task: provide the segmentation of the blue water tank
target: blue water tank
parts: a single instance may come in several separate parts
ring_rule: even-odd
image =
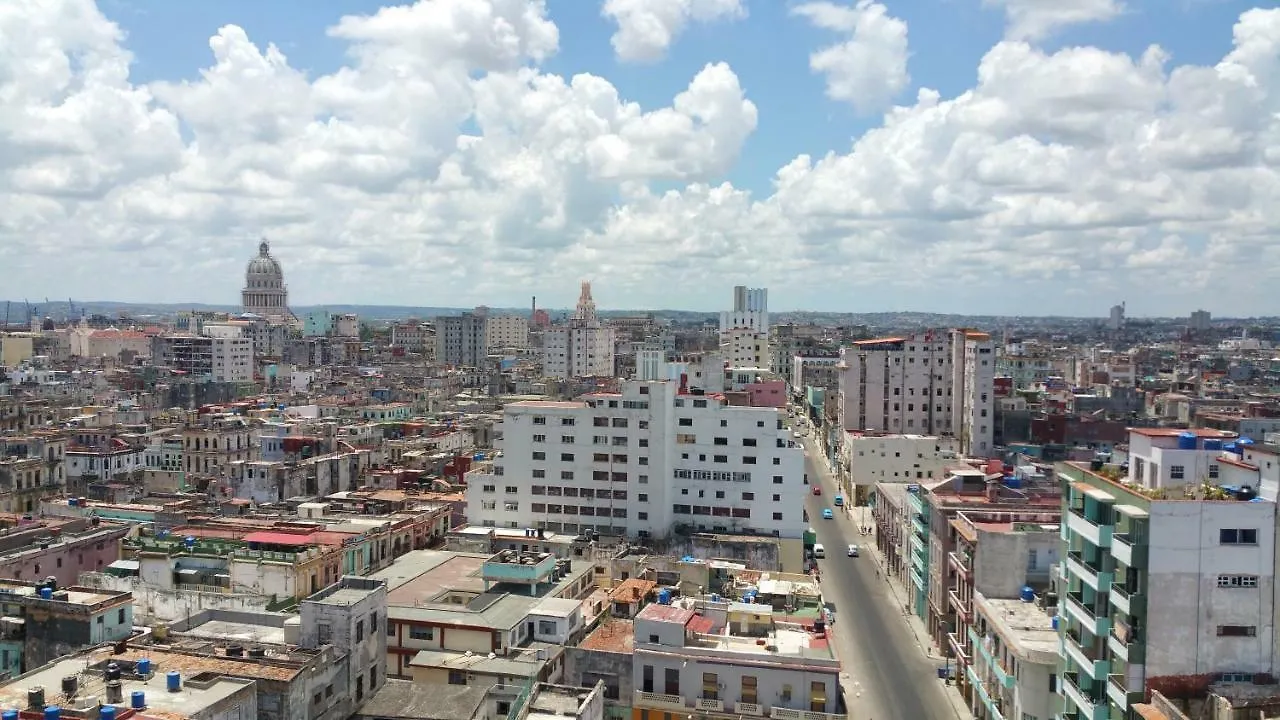
[[[1197,447],[1197,442],[1198,438],[1196,434],[1192,432],[1183,432],[1178,435],[1178,442],[1177,446],[1179,450],[1195,450]]]
[[[1247,437],[1240,437],[1237,442],[1239,446],[1250,446],[1255,444],[1255,440],[1251,438]]]
[[[169,692],[178,692],[182,689],[181,673],[178,671],[169,671],[166,675],[166,686]]]
[[[1240,454],[1238,443],[1232,442],[1224,444],[1222,448],[1224,451],[1236,454]]]
[[[68,505],[71,507],[78,507],[78,498],[74,497],[70,497],[72,498],[68,498]]]
[[[157,537],[162,539],[168,537],[170,533],[168,529],[162,529],[157,532]]]
[[[1013,489],[1021,489],[1023,485],[1022,479],[1014,475],[1010,476],[1005,476],[1003,479],[1003,484],[1007,487]]]
[[[1059,617],[1056,615],[1052,617],[1052,627],[1056,632],[1059,628]]]
[[[5,709],[0,715],[0,720],[19,720],[19,711],[16,709]]]
[[[39,588],[39,597],[42,599],[48,600],[52,599],[53,589],[47,586]]]
[[[148,658],[142,658],[137,660],[135,666],[136,674],[144,677],[151,674],[152,666],[151,660]]]
[[[672,595],[671,590],[667,588],[662,588],[658,594],[658,603],[664,605],[671,605]]]
[[[44,708],[43,715],[44,720],[60,720],[61,716],[61,711],[60,707],[51,705]]]
[[[1222,440],[1210,438],[1203,441],[1203,449],[1207,451],[1221,451],[1223,448]]]
[[[1027,603],[1034,602],[1035,598],[1035,590],[1030,586],[1024,586],[1021,590],[1020,597],[1022,601]]]
[[[131,694],[131,701],[130,705],[133,710],[142,710],[146,708],[145,695],[144,691],[133,691]]]
[[[101,707],[99,710],[99,720],[116,720],[117,710],[114,706],[107,705]]]
[[[189,548],[193,547],[196,543],[196,538],[193,536],[186,536],[183,541],[185,546]]]

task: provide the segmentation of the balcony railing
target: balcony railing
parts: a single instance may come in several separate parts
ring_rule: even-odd
[[[1062,685],[1064,692],[1080,710],[1090,717],[1095,717],[1098,706],[1105,705],[1106,698],[1091,685],[1087,689],[1082,689],[1079,679],[1078,673],[1069,672],[1062,675]]]
[[[951,565],[960,573],[968,577],[972,576],[971,558],[967,553],[963,554],[953,551],[948,553],[948,559]]]
[[[948,589],[947,595],[950,604],[961,618],[963,624],[968,624],[971,614],[971,608],[968,602],[960,596],[956,589]]]
[[[947,636],[949,646],[958,663],[964,665],[970,665],[972,656],[970,649],[963,644],[959,635],[955,633],[948,633]]]
[[[764,715],[766,708],[758,703],[738,702],[734,704],[734,713],[741,715],[747,715],[760,717]]]
[[[1127,709],[1128,695],[1128,690],[1125,683],[1125,676],[1121,674],[1109,674],[1107,677],[1107,694],[1109,699],[1114,702],[1123,710]]]
[[[649,692],[638,690],[634,692],[634,704],[638,706],[682,711],[687,708],[681,695]]]
[[[1110,523],[1096,521],[1088,518],[1081,508],[1073,507],[1066,518],[1069,530],[1087,540],[1096,547],[1104,548],[1110,546],[1113,531],[1113,527]]]
[[[697,698],[695,701],[695,708],[700,711],[719,712],[724,712],[724,704],[722,700],[709,698]]]
[[[770,717],[774,720],[848,720],[846,715],[791,709],[792,708],[770,707]]]
[[[1145,536],[1128,533],[1117,533],[1112,536],[1111,553],[1116,560],[1128,567],[1142,568],[1146,566],[1148,551]]]

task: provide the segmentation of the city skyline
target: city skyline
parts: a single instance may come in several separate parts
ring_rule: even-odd
[[[1280,132],[1280,10],[1225,3],[1087,2],[1040,4],[1023,0],[774,3],[749,0],[584,3],[555,0],[437,0],[392,8],[367,0],[345,6],[348,16],[291,1],[265,6],[240,0],[199,8],[168,3],[62,0],[18,5],[0,17],[4,139],[0,141],[0,260],[8,297],[81,296],[134,302],[234,304],[241,268],[265,236],[289,274],[292,303],[421,306],[519,306],[535,294],[549,307],[571,307],[580,280],[593,281],[602,307],[680,307],[710,312],[724,309],[723,288],[744,284],[771,288],[774,307],[833,312],[899,311],[1094,316],[1127,297],[1131,316],[1183,316],[1201,307],[1218,315],[1280,315],[1276,301],[1260,290],[1280,267],[1275,242],[1280,177],[1269,149]]]

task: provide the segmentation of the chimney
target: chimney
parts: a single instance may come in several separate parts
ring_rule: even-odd
[[[536,296],[532,296],[532,300],[531,321],[536,314],[537,309],[536,300]]]

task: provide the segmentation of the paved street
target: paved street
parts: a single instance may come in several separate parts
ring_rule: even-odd
[[[846,673],[847,702],[851,720],[955,720],[956,714],[943,691],[942,682],[936,675],[937,663],[923,655],[899,605],[882,575],[877,575],[875,560],[867,549],[860,558],[848,558],[845,551],[850,542],[864,548],[875,545],[873,539],[858,532],[858,518],[863,515],[870,525],[870,514],[854,507],[852,517],[832,505],[837,488],[823,461],[814,462],[816,449],[806,436],[806,470],[811,485],[806,505],[819,542],[825,546],[827,558],[818,562],[825,599],[834,606],[836,620],[833,628],[836,645]],[[828,507],[837,511],[833,520],[822,520],[821,510]],[[812,484],[821,483],[822,496],[812,496]]]

